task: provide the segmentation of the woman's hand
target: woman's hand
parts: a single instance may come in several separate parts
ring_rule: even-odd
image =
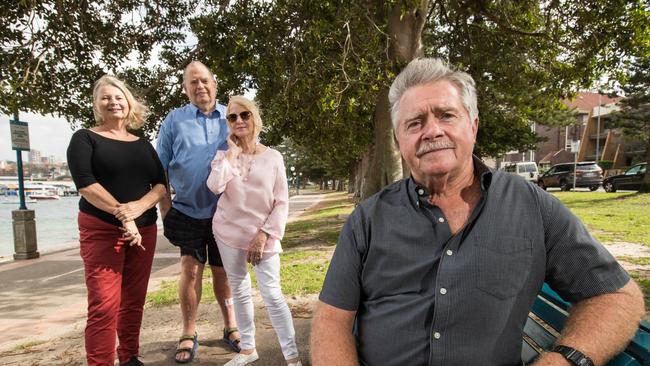
[[[260,263],[265,245],[268,239],[268,234],[261,230],[260,229],[250,243],[247,252],[247,262],[252,264],[254,266]]]
[[[128,221],[132,221],[141,216],[147,209],[147,205],[138,200],[122,204],[121,203],[116,206],[112,214],[119,220],[123,222]]]
[[[238,158],[242,151],[242,148],[240,147],[236,144],[237,138],[231,131],[227,139],[228,149],[226,153],[226,158],[232,163],[234,163],[237,158]]]
[[[143,251],[146,250],[142,244],[142,237],[134,221],[132,220],[123,222],[123,227],[119,229],[123,230],[123,236],[126,241],[128,241],[130,246],[134,246],[135,245],[141,248]]]

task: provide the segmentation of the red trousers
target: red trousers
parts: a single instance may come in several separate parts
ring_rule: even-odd
[[[120,363],[125,363],[139,354],[139,337],[145,299],[156,245],[157,229],[155,224],[139,228],[145,251],[136,246],[132,247],[122,240],[122,233],[118,227],[105,222],[91,215],[80,212],[78,218],[80,237],[80,253],[84,263],[85,277],[88,295],[88,316],[85,332],[85,343],[88,366],[114,366],[116,335],[119,339],[118,355]]]

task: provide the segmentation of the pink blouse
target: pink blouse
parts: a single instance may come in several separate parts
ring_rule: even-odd
[[[280,241],[283,237],[288,215],[288,189],[284,163],[282,155],[276,150],[269,148],[258,155],[240,154],[234,167],[226,158],[225,151],[218,151],[211,164],[211,171],[207,180],[207,186],[215,194],[222,194],[219,199],[212,223],[213,232],[217,241],[237,249],[247,250],[250,243],[260,228],[269,235],[264,252],[277,253],[282,252]]]

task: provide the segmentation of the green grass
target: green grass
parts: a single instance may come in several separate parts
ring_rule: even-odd
[[[296,220],[287,225],[282,245],[285,250],[281,255],[281,283],[284,296],[302,295],[318,293],[321,288],[329,262],[330,251],[306,250],[296,250],[302,246],[334,246],[338,239],[339,233],[345,220],[342,216],[350,213],[355,205],[342,193],[328,193],[326,200],[313,210],[304,214]],[[147,307],[158,307],[178,304],[178,280],[162,282],[160,289],[147,295]],[[213,294],[210,269],[206,268],[204,272],[202,303],[211,303],[215,301]],[[252,285],[256,287],[255,273],[249,264],[249,271],[251,275]]]
[[[630,275],[640,287],[644,295],[644,300],[646,309],[650,309],[650,279],[642,277],[638,272],[631,271]]]
[[[299,252],[286,252],[281,254],[281,283],[282,291],[285,296],[304,295],[317,293],[321,290],[324,279],[329,263],[329,259],[325,261],[321,259],[323,253],[316,251],[303,251]],[[253,287],[257,287],[255,272],[249,267],[249,274],[250,272]]]
[[[345,220],[342,216],[349,214],[355,206],[343,193],[329,193],[326,201],[322,202],[317,208],[304,214],[295,221],[287,225],[285,236],[282,243],[285,252],[281,254],[281,267],[282,289],[285,296],[312,294],[320,291],[329,262],[330,251],[314,250],[309,247],[335,246],[340,231]],[[631,242],[650,246],[650,209],[650,195],[630,193],[569,192],[552,192],[587,225],[591,233],[602,242],[617,241]],[[152,307],[178,304],[178,281],[164,281],[159,290],[147,295],[147,305]],[[202,303],[214,302],[210,272],[207,268],[204,274]],[[646,295],[646,304],[650,307],[650,280],[641,274],[633,271],[632,276],[641,287]],[[638,258],[626,256],[618,258],[626,262],[639,265],[650,265],[650,258]],[[250,270],[251,278],[256,287],[254,271]]]
[[[15,346],[17,347],[14,347],[13,351],[24,351],[28,350],[33,347],[46,343],[48,341],[42,340],[33,340],[35,341],[31,341]]]
[[[159,289],[156,291],[147,294],[146,303],[146,307],[162,307],[177,304],[179,303],[178,292],[178,280],[174,280],[170,281],[163,281]],[[201,303],[210,303],[216,301],[214,295],[212,287],[211,273],[209,269],[206,268],[203,275]]]
[[[648,266],[650,266],[650,258],[646,257],[638,257],[624,256],[621,256],[617,257],[618,260],[637,265]]]
[[[342,194],[333,194],[334,200],[323,203],[319,209],[301,219],[288,224],[285,231],[285,236],[282,244],[285,249],[291,248],[310,243],[322,243],[331,246],[336,244],[340,232],[345,220],[339,217],[348,214],[354,209],[354,204],[348,200],[347,196]]]
[[[650,194],[626,193],[582,192],[553,192],[554,195],[585,223],[594,237],[603,242],[621,241],[642,244],[650,247],[650,199]]]

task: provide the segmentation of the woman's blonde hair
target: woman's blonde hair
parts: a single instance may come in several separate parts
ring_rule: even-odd
[[[129,106],[129,112],[127,116],[127,127],[131,129],[139,129],[145,122],[150,112],[146,105],[136,99],[126,84],[116,77],[109,75],[104,75],[95,82],[93,89],[93,113],[97,124],[101,124],[104,122],[97,105],[97,101],[99,89],[104,86],[112,86],[120,89],[123,93]]]
[[[230,97],[226,113],[226,115],[230,114],[232,104],[237,104],[249,111],[252,115],[253,122],[254,128],[254,134],[253,139],[257,139],[262,130],[263,125],[259,108],[255,102],[247,98],[242,95],[237,95]]]

